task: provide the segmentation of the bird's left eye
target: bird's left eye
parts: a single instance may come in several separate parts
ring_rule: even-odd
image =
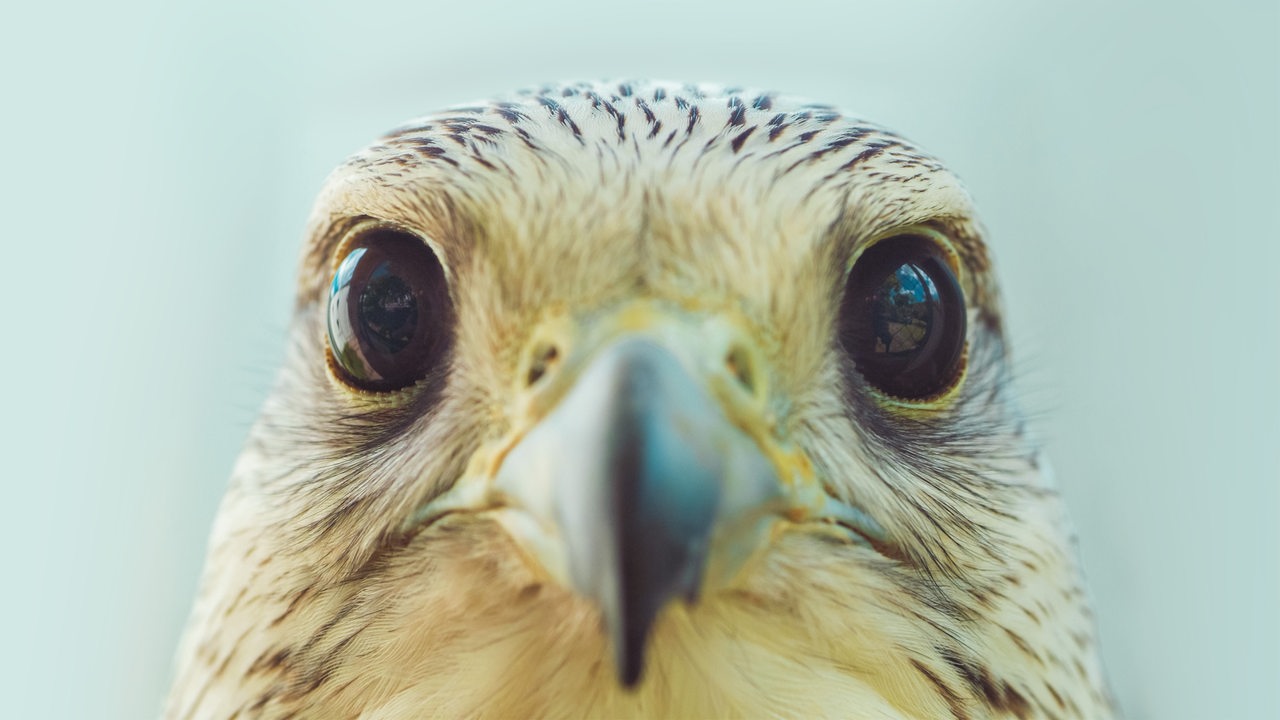
[[[408,233],[387,229],[376,229],[352,242],[332,281],[328,306],[328,336],[333,359],[343,380],[358,388],[373,391],[392,391],[423,379],[444,356],[451,338],[452,310],[442,266],[429,246],[421,239]]]
[[[954,386],[962,369],[966,337],[964,294],[940,246],[925,237],[906,235],[882,240],[866,250],[849,271],[840,313],[839,339],[865,381],[885,394],[904,400],[926,400]]]

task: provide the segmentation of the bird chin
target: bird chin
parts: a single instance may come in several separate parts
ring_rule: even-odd
[[[702,548],[695,548],[693,561],[675,562],[677,574],[655,580],[652,568],[637,564],[634,557],[653,554],[640,533],[628,539],[579,527],[552,500],[554,493],[532,491],[540,486],[548,489],[558,474],[536,470],[547,465],[524,454],[529,445],[517,444],[495,474],[468,476],[427,506],[414,518],[420,530],[451,521],[481,521],[482,528],[505,535],[524,572],[525,587],[546,586],[557,588],[562,598],[592,606],[601,618],[601,630],[613,651],[617,683],[630,691],[640,687],[651,634],[671,614],[688,619],[698,603],[752,595],[763,574],[771,572],[774,551],[784,545],[786,535],[801,535],[831,543],[866,547],[881,553],[886,540],[883,529],[864,511],[830,497],[813,477],[785,484],[772,482],[767,490],[724,492]],[[500,468],[522,467],[520,493]],[[810,467],[793,459],[788,462],[796,467]],[[626,575],[630,573],[642,575],[640,583]],[[580,488],[568,494],[582,498]],[[475,465],[493,467],[491,461]]]

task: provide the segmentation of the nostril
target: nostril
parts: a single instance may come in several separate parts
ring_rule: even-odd
[[[725,357],[726,367],[729,371],[745,389],[749,393],[754,394],[756,389],[755,370],[749,354],[741,346],[734,346]]]
[[[549,343],[542,343],[534,349],[526,379],[527,386],[532,386],[542,378],[559,357],[559,351],[556,345]]]

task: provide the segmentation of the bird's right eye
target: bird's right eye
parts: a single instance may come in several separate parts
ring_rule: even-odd
[[[327,319],[328,337],[334,365],[343,381],[359,389],[385,393],[409,386],[425,378],[445,357],[452,338],[452,308],[443,269],[433,250],[419,237],[394,229],[378,228],[347,244],[347,253],[334,275],[330,290]]]

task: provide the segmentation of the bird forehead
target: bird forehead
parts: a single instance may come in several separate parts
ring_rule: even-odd
[[[506,258],[519,268],[576,257],[582,274],[597,281],[608,267],[644,267],[643,259],[659,256],[655,274],[670,276],[679,260],[749,282],[752,269],[841,264],[855,243],[900,226],[939,220],[970,226],[972,213],[968,197],[943,165],[893,133],[828,106],[763,92],[713,86],[660,83],[579,83],[541,88],[503,99],[454,108],[402,125],[348,160],[325,184],[314,212],[299,301],[316,298],[332,271],[333,251],[353,218],[373,218],[409,227],[430,239],[447,267],[458,268],[475,255]],[[977,255],[982,255],[977,231],[968,233]]]

